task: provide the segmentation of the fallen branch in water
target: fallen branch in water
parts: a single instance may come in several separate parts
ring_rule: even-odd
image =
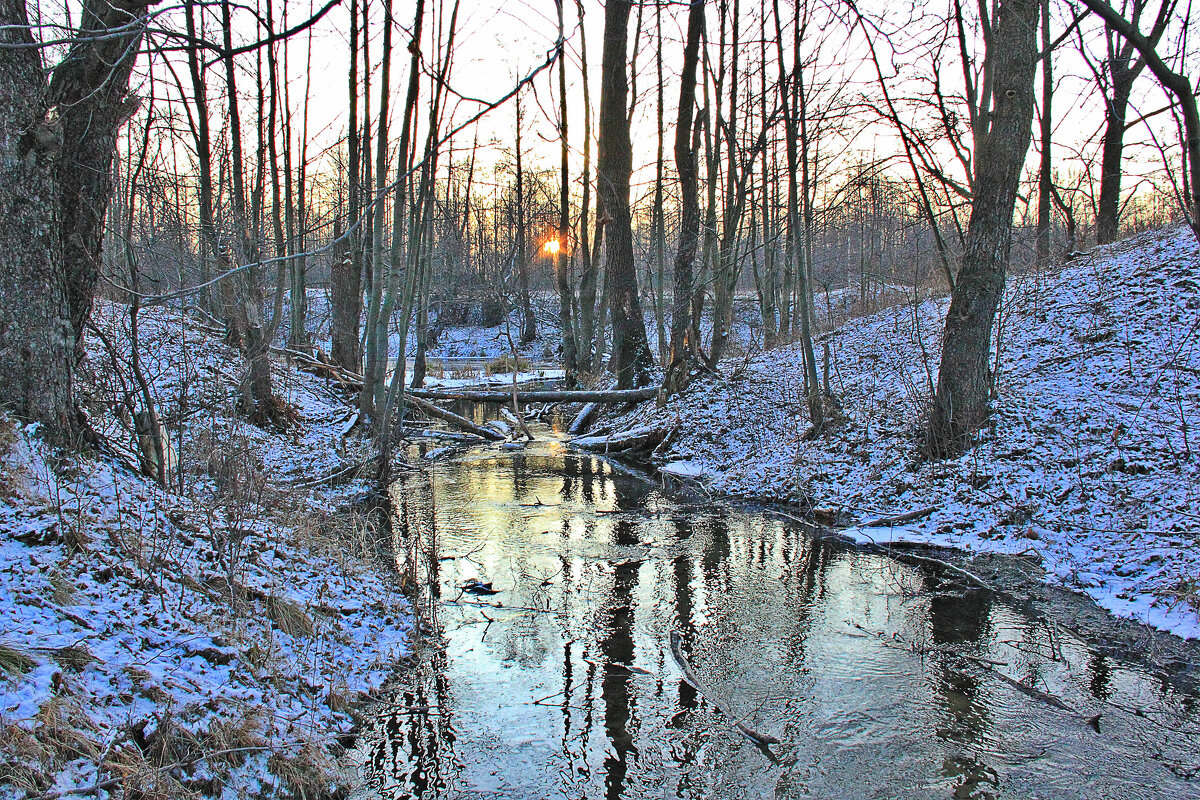
[[[649,453],[667,438],[674,428],[667,426],[662,427],[649,425],[636,427],[629,430],[603,435],[580,437],[571,440],[567,443],[573,447],[593,452],[604,453],[624,453],[628,454]]]
[[[670,646],[672,654],[677,664],[683,673],[685,680],[691,685],[715,707],[731,718],[735,726],[745,735],[757,744],[763,746],[770,744],[780,744],[779,740],[773,736],[755,731],[734,717],[729,703],[720,698],[701,682],[688,663],[682,650],[680,633],[673,630],[670,634]]]

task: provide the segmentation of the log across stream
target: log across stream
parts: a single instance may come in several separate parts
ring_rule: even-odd
[[[360,766],[356,798],[852,798],[1195,798],[1200,788],[1185,777],[1200,767],[1200,699],[1140,666],[1097,652],[1075,637],[951,572],[822,539],[789,520],[745,508],[685,505],[594,455],[565,447],[559,436],[544,428],[523,452],[482,445],[423,474],[406,472],[396,490],[398,534],[438,540],[435,580],[442,591],[424,616],[431,627],[413,665],[399,668],[395,692],[348,757]],[[766,750],[741,728],[778,741]],[[702,692],[689,683],[679,662],[686,662]]]

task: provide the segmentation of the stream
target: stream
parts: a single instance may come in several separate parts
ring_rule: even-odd
[[[361,782],[352,798],[1036,798],[1200,798],[1200,695],[1179,689],[1150,669],[1098,653],[1076,636],[945,569],[910,564],[852,548],[766,510],[718,504],[691,505],[604,459],[571,450],[548,428],[538,427],[539,440],[525,449],[475,448],[404,478],[395,488],[397,540],[410,532],[437,546],[434,575],[441,597],[421,601],[428,632],[413,664],[351,752]],[[679,631],[687,661],[725,710],[685,682],[669,648],[671,631]],[[726,711],[781,744],[761,747],[737,730]]]

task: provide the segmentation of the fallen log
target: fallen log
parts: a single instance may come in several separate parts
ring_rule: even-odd
[[[638,389],[618,390],[534,390],[516,392],[516,400],[521,403],[546,402],[619,403],[637,402],[654,398],[659,391],[657,387],[646,387]],[[414,389],[409,391],[415,396],[428,399],[499,403],[512,403],[513,395],[512,391],[482,390],[462,390]]]
[[[901,524],[923,518],[932,514],[938,510],[938,506],[930,506],[899,514],[880,517],[866,522],[860,523],[858,527],[881,527]]]
[[[681,635],[676,631],[670,631],[670,648],[675,661],[683,673],[685,680],[691,685],[715,707],[733,720],[733,724],[745,735],[757,744],[762,746],[781,743],[778,739],[771,735],[758,732],[744,724],[741,720],[735,718],[729,703],[716,695],[700,681],[688,663],[681,647]]]
[[[491,441],[502,441],[505,437],[493,429],[477,425],[473,421],[454,413],[441,408],[421,398],[405,393],[404,398],[416,409],[422,413],[450,424],[464,431]]]
[[[569,441],[571,446],[592,452],[607,453],[647,453],[653,450],[672,432],[673,427],[651,426],[640,426],[632,429],[605,435],[578,437]]]
[[[584,432],[590,424],[597,411],[600,407],[598,403],[589,403],[584,405],[569,426],[568,432],[573,435],[578,435]]]

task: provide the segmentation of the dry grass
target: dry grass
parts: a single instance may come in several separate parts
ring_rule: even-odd
[[[0,784],[30,793],[43,791],[51,784],[48,775],[51,765],[51,755],[47,747],[30,731],[16,724],[11,724],[0,728]]]
[[[57,648],[52,648],[47,651],[50,656],[60,667],[78,672],[83,670],[90,663],[98,660],[84,643],[78,643],[73,645]]]
[[[334,788],[342,782],[342,775],[334,758],[324,749],[317,744],[311,742],[291,753],[280,751],[272,754],[268,760],[268,768],[271,773],[278,777],[284,788],[295,798],[318,798],[330,796]]]
[[[524,372],[532,369],[532,365],[529,360],[521,356],[514,357],[510,354],[495,359],[487,364],[485,369],[487,375],[508,374],[514,372]]]
[[[86,758],[94,761],[100,757],[101,749],[95,742],[97,731],[95,724],[83,713],[75,699],[65,695],[57,695],[44,702],[36,716],[34,734],[49,750],[52,762],[61,764],[80,758]]]
[[[290,600],[272,594],[268,596],[265,603],[267,616],[278,628],[284,634],[295,636],[312,636],[314,632],[313,620],[300,605]]]
[[[55,569],[47,575],[47,579],[51,586],[51,600],[58,605],[71,605],[74,601],[78,589],[70,578]]]
[[[29,654],[15,647],[0,642],[0,671],[9,676],[17,676],[26,674],[37,666],[37,661]]]

